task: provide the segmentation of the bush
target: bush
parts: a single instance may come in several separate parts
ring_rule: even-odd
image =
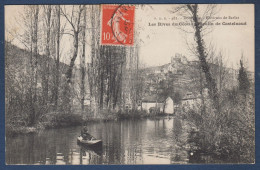
[[[76,114],[60,112],[52,112],[47,114],[46,114],[41,118],[39,123],[45,127],[47,128],[54,127],[62,127],[67,126],[80,125],[82,122],[82,118],[80,114]]]
[[[235,102],[231,100],[227,96],[223,101],[220,112],[219,112],[212,108],[210,103],[207,103],[206,109],[206,113],[204,115],[200,115],[200,113],[191,111],[187,113],[187,119],[191,122],[198,128],[198,132],[190,132],[189,141],[191,143],[193,142],[200,149],[197,149],[214,157],[218,157],[222,161],[228,163],[254,163],[255,159],[255,142],[254,111],[254,93],[250,93],[246,97],[238,92],[234,98]],[[234,90],[231,94],[234,95]]]
[[[137,118],[146,117],[148,116],[147,112],[144,110],[128,110],[130,111],[123,112],[119,112],[118,114],[118,118],[121,119]]]

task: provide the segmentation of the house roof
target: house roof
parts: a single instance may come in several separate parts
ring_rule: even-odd
[[[155,103],[155,102],[159,103],[163,103],[164,102],[166,98],[161,97],[154,95],[150,96],[148,96],[143,99],[142,102],[151,103]]]
[[[183,99],[181,100],[187,100],[196,99],[197,97],[192,93],[187,93]]]

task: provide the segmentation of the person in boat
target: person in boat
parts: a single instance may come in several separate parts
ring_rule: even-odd
[[[88,133],[88,130],[86,126],[84,126],[81,131],[81,135],[84,140],[92,140],[93,137]]]

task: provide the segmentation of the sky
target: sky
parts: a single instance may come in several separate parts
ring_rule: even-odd
[[[179,27],[171,25],[173,22],[178,24],[182,22],[187,22],[190,21],[175,13],[169,12],[180,5],[171,5],[151,5],[137,6],[135,12],[135,41],[139,47],[140,61],[146,66],[153,66],[162,65],[170,62],[171,57],[178,53],[185,55],[189,61],[196,60],[198,59],[189,49],[187,43],[193,42],[194,37],[192,33],[185,33],[181,28],[188,29],[192,28],[189,26]],[[218,13],[214,16],[221,17],[221,19],[217,19],[212,23],[214,24],[219,21],[220,25],[214,25],[212,31],[204,37],[205,44],[211,44],[217,53],[222,52],[226,67],[239,68],[239,60],[243,54],[248,70],[254,71],[254,55],[255,47],[254,40],[255,42],[254,23],[254,6],[251,4],[224,4],[222,5],[218,5]],[[21,20],[22,15],[24,12],[24,6],[7,5],[9,6],[5,6],[5,20],[6,38],[10,38],[8,32],[15,32],[22,33],[23,29]],[[69,57],[72,49],[67,48],[66,43],[71,42],[71,37],[65,35],[64,39],[68,39],[62,44],[63,60],[65,62],[69,61]],[[230,22],[242,23],[246,22],[246,25],[223,25],[223,22],[227,23]],[[158,22],[171,24],[170,26],[158,26]],[[20,46],[19,40],[12,41],[17,45]],[[199,9],[203,10],[205,6],[199,4]],[[154,22],[157,26],[148,26]],[[90,49],[90,45],[87,45],[86,49]],[[90,59],[90,53],[87,54]],[[226,15],[227,19],[223,19]],[[159,18],[163,19],[165,20],[159,20]]]
[[[205,36],[205,43],[213,45],[215,50],[222,53],[225,61],[228,67],[237,67],[242,54],[247,62],[248,69],[252,71],[254,70],[254,25],[254,5],[233,5],[219,5],[219,10],[216,16],[225,17],[223,16],[232,17],[236,16],[240,19],[223,19],[215,20],[215,22],[234,22],[242,22],[246,21],[248,25],[225,25],[215,26],[212,32]],[[169,62],[171,57],[175,55],[175,53],[180,53],[186,56],[190,60],[196,60],[197,58],[188,48],[186,41],[193,40],[193,34],[187,36],[182,29],[181,31],[178,27],[170,26],[151,27],[147,26],[150,22],[155,22],[154,17],[157,17],[157,22],[159,17],[179,16],[170,13],[169,10],[176,7],[175,5],[170,6],[168,5],[153,5],[153,9],[149,10],[149,13],[142,11],[143,15],[136,15],[138,16],[142,16],[141,23],[146,26],[146,31],[143,31],[144,34],[149,34],[151,38],[146,40],[147,44],[140,48],[140,52],[141,60],[148,65],[160,65]],[[178,19],[174,22],[183,22],[183,19]],[[148,13],[148,15],[144,14]]]

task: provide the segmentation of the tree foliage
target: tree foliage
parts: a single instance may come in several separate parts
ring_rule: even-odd
[[[247,73],[242,60],[240,60],[240,67],[238,77],[239,87],[238,87],[241,92],[243,93],[247,93],[250,87],[250,83],[248,78]]]

